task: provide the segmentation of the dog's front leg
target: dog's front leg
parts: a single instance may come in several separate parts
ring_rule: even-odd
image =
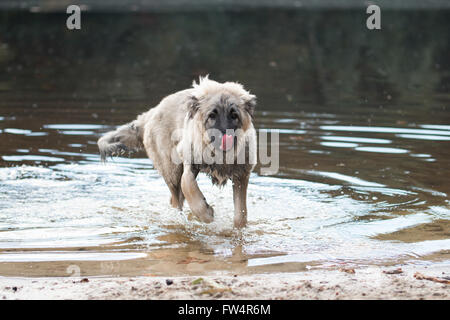
[[[234,210],[235,214],[234,215],[234,226],[237,228],[241,228],[246,226],[247,222],[247,207],[246,203],[248,182],[249,182],[249,174],[244,174],[243,176],[239,176],[233,177],[233,188]]]
[[[204,196],[199,188],[191,165],[184,165],[184,169],[181,181],[181,185],[182,191],[193,213],[201,220],[208,223],[212,222],[214,217],[214,212],[212,208],[208,205]]]

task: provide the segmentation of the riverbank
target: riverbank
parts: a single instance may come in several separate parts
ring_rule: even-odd
[[[105,278],[100,277],[88,278],[79,277],[59,278],[0,278],[0,299],[161,299],[307,299],[450,299],[450,275],[448,265],[438,264],[427,266],[370,267],[353,269],[313,270],[297,273],[241,275],[222,275],[199,277],[127,277]]]

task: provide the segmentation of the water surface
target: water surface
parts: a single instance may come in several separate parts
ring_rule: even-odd
[[[356,265],[448,262],[450,249],[450,189],[449,44],[448,11],[386,12],[386,32],[374,34],[360,27],[359,12],[247,11],[167,14],[88,14],[79,34],[64,30],[64,15],[2,12],[0,47],[0,239],[0,275],[41,276],[67,276],[78,270],[84,275],[162,275],[299,271],[341,265]],[[144,154],[114,160],[105,165],[100,164],[96,141],[101,134],[135,118],[166,95],[189,86],[193,78],[208,73],[216,80],[239,80],[260,98],[255,124],[259,130],[278,129],[280,133],[280,169],[275,175],[263,176],[257,167],[251,178],[248,198],[249,224],[241,233],[232,227],[233,210],[231,185],[219,190],[202,174],[199,178],[199,185],[215,211],[215,221],[209,225],[197,222],[186,205],[182,213],[169,207],[169,190]]]

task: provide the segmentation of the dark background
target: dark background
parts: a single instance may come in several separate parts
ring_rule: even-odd
[[[219,81],[229,80],[241,82],[260,98],[259,109],[291,111],[307,110],[344,111],[348,108],[363,110],[370,108],[396,108],[406,112],[413,107],[431,111],[448,107],[450,82],[450,11],[443,9],[426,10],[420,9],[398,10],[381,8],[382,30],[367,30],[365,7],[318,9],[313,5],[299,9],[278,7],[270,8],[215,7],[211,5],[207,8],[187,11],[185,5],[161,11],[148,9],[141,12],[111,10],[112,3],[103,9],[82,11],[81,30],[67,30],[66,25],[67,14],[63,12],[45,12],[44,7],[36,9],[30,0],[28,10],[0,10],[0,107],[20,101],[20,105],[25,108],[41,102],[50,102],[60,106],[74,99],[88,109],[91,103],[103,103],[120,108],[126,102],[132,102],[137,111],[153,106],[165,95],[189,86],[193,79],[206,74]],[[91,1],[93,5],[105,5],[111,2]]]

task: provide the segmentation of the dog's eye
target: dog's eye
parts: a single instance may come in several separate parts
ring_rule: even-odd
[[[217,115],[217,110],[215,109],[209,114],[208,118],[213,120],[216,119]]]
[[[232,111],[230,114],[231,119],[235,120],[238,119],[238,116],[236,112]]]

